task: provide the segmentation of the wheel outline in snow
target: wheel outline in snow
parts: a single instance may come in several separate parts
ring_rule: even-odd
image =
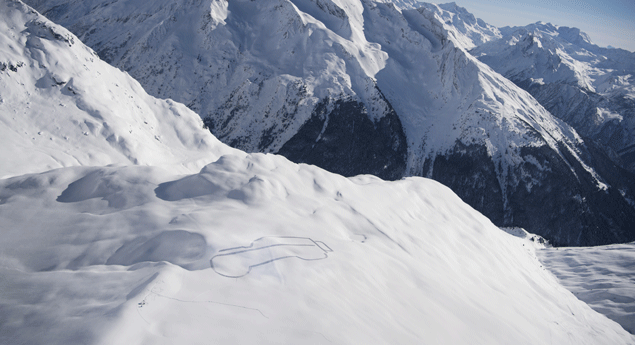
[[[262,266],[279,260],[290,258],[297,258],[306,261],[313,261],[322,260],[328,258],[328,253],[333,251],[327,244],[321,241],[316,241],[308,237],[286,236],[264,236],[255,240],[248,246],[242,246],[223,249],[219,250],[219,254],[214,255],[210,260],[210,266],[219,275],[230,278],[239,278],[248,275],[254,267]],[[219,272],[214,265],[214,259],[221,257],[225,257],[235,255],[273,248],[276,247],[305,247],[318,248],[323,252],[324,256],[319,258],[307,258],[297,255],[285,255],[251,265],[247,266],[247,270],[244,274],[234,275],[230,275]],[[282,240],[283,243],[276,243],[254,248],[259,241],[269,240],[267,239]],[[284,243],[284,241],[299,240],[306,241],[306,244],[290,243]]]

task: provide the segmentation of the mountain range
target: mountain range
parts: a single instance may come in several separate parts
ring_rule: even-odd
[[[471,51],[479,59],[530,93],[547,109],[554,115],[564,120],[586,139],[596,142],[622,167],[635,172],[635,88],[633,84],[635,72],[635,53],[620,49],[601,48],[591,42],[590,37],[576,28],[562,27],[540,22],[523,27],[503,28],[500,39],[483,44]]]
[[[628,169],[628,138],[621,129],[608,136],[622,138],[613,155],[605,149],[609,144],[583,130],[584,138],[566,122],[570,116],[549,112],[553,107],[522,89],[523,81],[499,69],[492,53],[480,53],[479,49],[510,40],[512,29],[491,27],[455,4],[433,5],[404,0],[397,3],[366,0],[283,0],[267,1],[185,0],[137,1],[29,0],[29,4],[54,21],[67,27],[106,61],[131,74],[152,96],[172,98],[200,114],[210,131],[226,144],[250,152],[278,153],[294,161],[313,164],[346,176],[369,173],[391,181],[407,176],[425,176],[451,187],[462,199],[501,226],[520,226],[544,236],[557,245],[594,245],[635,240],[635,177]],[[617,119],[614,111],[606,107],[605,118]],[[628,109],[628,96],[621,107]],[[516,61],[502,56],[499,61]]]

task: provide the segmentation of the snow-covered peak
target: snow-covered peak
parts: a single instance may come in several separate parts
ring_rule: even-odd
[[[203,129],[201,118],[184,106],[170,100],[160,100],[147,95],[139,83],[126,74],[100,60],[93,50],[82,44],[77,37],[62,27],[51,22],[19,1],[1,1],[0,6],[0,137],[0,145],[4,148],[0,153],[0,177],[42,171],[65,166],[120,164],[161,165],[179,165],[190,171],[213,160],[221,153],[231,150]]]
[[[612,155],[621,157],[618,163],[631,171],[635,171],[635,159],[631,148],[635,135],[635,78],[635,54],[621,49],[609,49],[599,47],[593,43],[588,35],[576,28],[563,27],[539,22],[522,27],[502,28],[503,38],[486,43],[472,50],[471,53],[500,73],[528,90],[555,115],[565,120],[584,136],[600,142],[615,151]]]
[[[474,15],[467,10],[466,8],[458,6],[455,1],[443,4],[437,4],[438,7],[446,11],[454,14],[460,17],[463,21],[468,22],[472,24],[478,21],[482,26],[486,26],[482,20],[476,19]],[[433,5],[435,4],[423,3],[426,5]]]
[[[67,23],[71,29],[82,30],[80,37],[90,43],[100,54],[138,78],[155,94],[173,97],[212,119],[214,133],[224,140],[248,151],[277,152],[308,120],[318,105],[333,99],[348,99],[365,104],[365,111],[373,121],[380,121],[393,106],[404,127],[411,151],[419,151],[425,138],[425,154],[413,153],[408,163],[410,173],[421,173],[422,167],[421,156],[447,151],[459,140],[470,143],[487,141],[484,132],[474,132],[469,124],[477,119],[473,111],[490,111],[498,117],[514,118],[522,115],[514,109],[526,107],[540,119],[549,115],[524,95],[507,97],[515,94],[514,85],[493,74],[464,52],[455,51],[455,47],[467,44],[464,38],[471,34],[479,42],[496,34],[493,27],[483,26],[463,9],[455,8],[456,14],[431,4],[433,11],[425,7],[417,9],[399,9],[381,1],[307,0],[281,0],[262,2],[227,2],[219,0],[193,3],[180,1],[173,4],[167,0],[150,2],[116,1],[100,9],[95,2],[87,18],[74,11],[62,12],[66,0],[46,1],[46,14]],[[460,31],[447,31],[443,16],[465,24]],[[527,129],[506,132],[504,143],[496,143],[493,147],[504,147],[520,138],[510,138]],[[524,128],[529,121],[512,120],[507,123]],[[143,13],[154,13],[148,19]],[[179,37],[193,37],[185,41]],[[449,130],[440,132],[439,126]]]
[[[424,8],[426,12],[430,12],[426,16],[433,16],[443,27],[447,32],[448,38],[454,41],[457,46],[466,49],[471,49],[481,44],[501,37],[499,30],[495,27],[486,23],[482,20],[477,18],[465,8],[458,6],[455,2],[443,4],[420,3],[420,7]]]
[[[507,34],[499,40],[483,44],[470,52],[476,56],[482,61],[493,67],[499,72],[514,81],[532,78],[538,79],[542,77],[542,82],[549,82],[560,81],[580,86],[589,90],[594,90],[588,71],[590,67],[586,62],[577,60],[574,56],[585,56],[584,60],[589,60],[592,53],[581,47],[576,46],[569,40],[575,40],[572,33],[576,31],[565,27],[558,28],[550,24],[536,23],[523,27],[519,27],[509,31],[502,30]]]
[[[538,34],[546,34],[553,37],[557,37],[572,44],[582,47],[590,47],[594,45],[589,35],[583,32],[578,28],[555,25],[551,23],[539,21],[538,22],[522,27],[509,27],[501,28],[501,32],[504,32],[505,35],[509,34],[513,34],[513,31],[522,28],[528,31]]]
[[[538,79],[542,78],[544,82],[562,82],[575,85],[593,92],[598,92],[597,88],[603,84],[607,73],[617,72],[622,74],[635,72],[635,54],[619,49],[606,49],[593,44],[590,37],[579,29],[554,25],[550,23],[539,22],[522,27],[509,27],[501,28],[502,39],[486,43],[472,50],[473,54],[512,80],[521,80],[531,78]]]
[[[398,9],[416,9],[422,6],[421,2],[417,0],[374,0],[378,2],[388,3],[392,3],[396,5]]]
[[[567,27],[558,27],[558,31],[561,37],[566,40],[573,44],[576,44],[580,46],[589,46],[593,44],[589,35],[581,31],[580,29],[572,27],[573,28]]]

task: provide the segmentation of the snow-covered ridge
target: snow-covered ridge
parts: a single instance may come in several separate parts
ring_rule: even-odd
[[[376,0],[376,2],[389,3],[394,4],[398,9],[405,10],[419,9],[423,4],[417,0]]]
[[[173,97],[201,111],[203,117],[212,117],[210,122],[218,136],[248,151],[276,152],[308,119],[321,99],[351,98],[364,104],[370,118],[376,120],[387,114],[388,105],[383,100],[385,95],[398,113],[407,136],[409,148],[408,175],[421,173],[424,158],[453,149],[457,139],[466,144],[485,143],[491,129],[475,130],[476,112],[488,111],[507,118],[515,129],[502,131],[505,143],[499,142],[489,145],[494,148],[508,147],[508,141],[520,146],[549,143],[555,150],[555,142],[569,136],[574,144],[578,141],[573,133],[565,134],[543,109],[526,96],[512,96],[517,90],[514,85],[484,69],[469,56],[455,50],[451,42],[444,42],[445,32],[437,18],[426,18],[423,10],[400,10],[382,3],[349,1],[336,2],[320,1],[235,2],[220,6],[223,1],[212,1],[211,10],[230,8],[213,14],[210,18],[223,18],[224,25],[207,25],[194,3],[182,2],[174,9],[160,2],[144,3],[118,1],[90,12],[92,29],[80,35],[107,58],[139,78],[153,93]],[[178,26],[164,21],[154,24],[163,16],[174,12],[179,17],[201,21],[199,26]],[[153,25],[150,33],[137,40],[125,33],[132,24],[142,27],[133,32],[143,33],[144,26]],[[126,8],[127,17],[120,20],[125,25],[109,26],[110,18],[124,12],[117,7]],[[186,46],[178,38],[192,33],[198,45]],[[59,19],[80,18],[71,28],[78,29],[87,25],[82,18],[67,14]],[[55,16],[60,9],[50,0],[47,14]],[[536,144],[525,131],[543,132]],[[142,21],[137,13],[151,13],[158,19]],[[265,144],[263,133],[269,133],[273,140]],[[538,121],[522,116],[520,112],[528,112]],[[157,54],[141,54],[146,49],[155,49]],[[157,55],[166,67],[159,70]],[[419,61],[416,65],[408,62],[416,56]],[[185,77],[201,81],[193,82]]]
[[[38,172],[61,167],[83,165],[129,164],[152,165],[179,165],[185,171],[198,170],[203,165],[217,158],[219,154],[230,150],[204,130],[201,118],[181,104],[168,100],[159,100],[148,95],[135,79],[100,60],[96,54],[65,29],[52,23],[20,2],[4,1],[0,3],[3,19],[0,23],[0,63],[7,68],[0,69],[0,145],[4,148],[0,153],[0,177]]]
[[[493,42],[473,50],[472,53],[483,61],[488,62],[495,58],[504,51],[516,50],[523,55],[505,61],[506,69],[502,66],[503,60],[498,63],[491,63],[506,76],[513,80],[522,80],[538,75],[542,78],[542,82],[549,83],[558,81],[576,85],[589,91],[595,91],[591,81],[591,67],[588,63],[598,63],[601,58],[594,56],[586,49],[592,46],[589,37],[576,28],[560,27],[547,23],[538,22],[525,27],[507,28],[500,29],[506,35],[501,41]],[[534,59],[543,59],[544,54],[549,55],[550,59],[543,61],[538,61]],[[527,65],[531,63],[542,62],[534,64],[533,70]],[[532,74],[534,75],[526,75],[522,73]]]
[[[184,176],[165,169],[138,166],[116,167],[66,168],[1,180],[0,271],[4,278],[0,292],[3,316],[19,322],[0,322],[0,341],[62,344],[78,340],[87,344],[116,343],[205,343],[211,341],[218,344],[299,342],[306,343],[423,343],[440,341],[452,344],[565,343],[586,344],[629,344],[635,339],[614,322],[595,312],[565,289],[542,267],[525,240],[506,234],[439,183],[418,177],[389,183],[368,175],[347,179],[312,166],[293,164],[282,157],[262,154],[242,155],[228,154],[195,174]],[[41,219],[46,219],[46,232],[41,229]]]
[[[497,39],[501,37],[499,29],[486,23],[452,1],[451,3],[442,4],[420,3],[420,7],[425,9],[424,15],[428,16],[432,16],[442,24],[448,38],[452,40],[456,46],[468,50],[489,41]]]

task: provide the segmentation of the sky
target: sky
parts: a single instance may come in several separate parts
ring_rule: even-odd
[[[509,26],[522,26],[539,21],[548,22],[560,26],[576,27],[587,33],[594,43],[602,47],[611,46],[628,50],[632,52],[635,51],[635,0],[539,0],[517,1],[493,0],[454,0],[457,4],[488,23],[498,27]]]

